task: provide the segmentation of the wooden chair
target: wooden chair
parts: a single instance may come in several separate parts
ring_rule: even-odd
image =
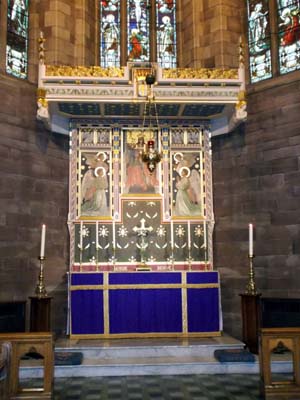
[[[261,393],[264,395],[267,400],[300,400],[300,328],[262,328],[260,332],[259,344],[260,372]],[[279,381],[272,380],[271,361],[271,356],[274,349],[278,348],[278,346],[284,347],[290,351],[292,355],[293,365],[293,380]]]
[[[48,332],[30,333],[0,333],[0,342],[9,342],[11,345],[11,355],[9,381],[9,399],[28,399],[32,400],[39,399],[51,399],[52,397],[54,370],[54,345],[53,334]],[[40,354],[43,358],[44,373],[43,386],[42,388],[20,388],[19,381],[19,370],[21,357],[30,352],[34,352]]]

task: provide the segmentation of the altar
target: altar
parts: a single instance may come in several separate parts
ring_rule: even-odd
[[[153,272],[107,272],[88,272],[84,273],[76,272],[70,275],[71,338],[109,338],[132,337],[167,337],[216,336],[221,334],[222,328],[222,315],[220,305],[220,289],[218,272],[212,271],[203,272],[193,271]]]
[[[127,63],[126,67],[109,69],[77,68],[47,66],[41,61],[39,75],[40,83],[39,104],[48,106],[49,118],[46,122],[50,125],[64,121],[64,127],[59,127],[70,136],[68,226],[70,238],[68,282],[68,332],[72,338],[171,337],[210,336],[220,335],[222,328],[219,273],[213,270],[213,237],[214,225],[212,171],[211,137],[216,126],[213,121],[216,116],[224,122],[233,111],[234,116],[229,125],[243,117],[243,69],[207,71],[184,69],[170,71],[155,63]],[[54,110],[58,110],[59,118],[53,116]]]

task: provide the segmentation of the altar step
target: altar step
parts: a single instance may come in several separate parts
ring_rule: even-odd
[[[55,378],[64,377],[86,377],[109,376],[150,375],[175,375],[198,374],[259,373],[259,364],[256,356],[255,362],[235,362],[221,363],[214,358],[214,351],[218,349],[244,349],[243,343],[227,335],[221,337],[197,339],[152,339],[108,340],[57,340],[55,348],[55,352],[79,352],[83,354],[83,362],[79,365],[73,365],[55,366]],[[22,365],[20,373],[21,378],[41,377],[43,372],[36,359],[34,362],[27,361]],[[277,372],[289,372],[292,364],[286,360],[282,359],[272,364],[272,371]]]

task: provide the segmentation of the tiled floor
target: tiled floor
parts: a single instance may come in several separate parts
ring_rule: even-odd
[[[262,399],[259,395],[259,379],[258,375],[239,375],[235,374],[231,375],[226,375],[215,375],[153,376],[121,377],[79,378],[59,378],[55,379],[54,395],[54,400],[144,400],[254,400]],[[27,387],[29,382],[25,382]]]

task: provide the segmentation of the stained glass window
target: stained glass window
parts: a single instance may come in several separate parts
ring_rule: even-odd
[[[284,74],[300,68],[300,0],[277,0],[278,10],[278,23],[279,45],[279,69],[281,74]]]
[[[271,44],[270,35],[269,12],[268,0],[248,0],[248,32],[249,46],[250,68],[250,74],[251,82],[254,83],[272,77],[271,64]]]
[[[157,44],[157,62],[164,68],[175,68],[177,63],[176,52],[176,0],[156,0],[156,22]]]
[[[103,67],[120,67],[120,0],[110,0],[112,1],[101,0],[100,5],[100,16],[101,14],[100,23],[100,65]]]
[[[25,79],[27,78],[28,57],[28,0],[8,0],[7,29],[6,63],[6,72],[17,77]]]
[[[150,61],[150,0],[128,0],[127,3],[127,37],[128,61]]]

